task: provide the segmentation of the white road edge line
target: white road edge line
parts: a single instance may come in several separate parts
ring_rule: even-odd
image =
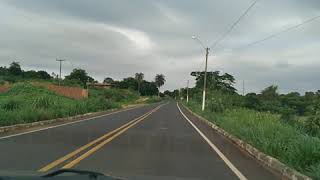
[[[91,120],[93,119],[102,117],[107,116],[114,114],[116,114],[122,112],[128,111],[139,107],[132,107],[134,108],[130,108],[117,111],[102,115],[89,118],[83,119],[84,120],[75,121],[71,122],[58,125],[48,127],[40,129],[24,132],[10,135],[6,136],[0,137],[0,140],[9,138],[18,136],[22,135],[29,134],[40,131],[51,129],[59,127],[68,125],[78,123],[85,121]]]
[[[195,126],[192,122],[182,111],[177,102],[177,106],[180,112],[183,116],[193,127],[201,136],[211,147],[219,156],[226,164],[237,176],[240,180],[247,180],[247,179],[225,156],[208,138]]]

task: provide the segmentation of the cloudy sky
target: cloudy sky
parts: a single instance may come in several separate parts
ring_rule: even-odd
[[[68,60],[63,65],[63,74],[68,74],[74,68],[85,68],[89,74],[100,81],[105,77],[112,77],[116,79],[133,76],[135,72],[144,72],[147,80],[152,80],[156,73],[163,73],[166,77],[167,81],[163,89],[172,89],[185,86],[188,79],[193,82],[190,72],[204,69],[204,51],[198,43],[190,38],[195,34],[202,40],[204,44],[209,45],[222,35],[253,1],[253,0],[146,0],[13,0],[0,0],[0,66],[6,66],[14,60],[19,61],[24,69],[41,69],[57,73],[59,67],[55,59],[60,58]],[[229,35],[216,48],[211,50],[208,65],[208,70],[227,72],[235,76],[237,80],[237,86],[240,90],[244,79],[246,92],[253,91],[258,92],[268,85],[275,84],[279,86],[280,92],[297,91],[301,92],[320,89],[320,19],[296,29],[254,46],[246,47],[247,44],[300,23],[310,18],[320,15],[320,0],[260,0],[241,21]]]

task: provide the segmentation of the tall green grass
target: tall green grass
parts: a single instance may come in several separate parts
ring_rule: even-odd
[[[145,102],[146,103],[150,103],[148,104],[160,102],[166,99],[156,96],[152,96],[148,98]]]
[[[315,179],[320,179],[320,139],[316,137],[311,137],[294,127],[282,122],[279,115],[263,112],[259,112],[242,108],[228,109],[221,113],[216,113],[208,111],[202,112],[200,104],[191,101],[187,104],[193,111],[211,121],[228,132],[252,145],[263,152],[276,158],[291,167]]]
[[[7,93],[0,93],[0,126],[6,126],[21,123],[25,123],[70,116],[92,112],[101,111],[115,108],[119,108],[122,104],[131,103],[138,99],[138,97],[135,93],[125,90],[120,90],[112,89],[108,90],[102,89],[89,89],[89,98],[80,100],[76,100],[58,95],[44,88],[32,86],[30,83],[16,83]]]

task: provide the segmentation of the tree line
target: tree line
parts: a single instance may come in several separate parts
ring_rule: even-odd
[[[103,82],[111,84],[113,87],[123,89],[130,89],[138,92],[140,95],[145,96],[161,95],[160,90],[161,86],[163,86],[166,80],[164,74],[157,74],[154,79],[154,81],[148,81],[144,79],[144,74],[140,72],[141,73],[136,73],[134,77],[128,77],[121,80],[114,80],[113,78],[109,77],[104,78]],[[12,83],[20,81],[33,79],[37,80],[41,80],[50,81],[56,84],[59,80],[59,76],[55,73],[51,73],[51,75],[47,72],[43,70],[36,71],[34,70],[30,70],[26,71],[21,68],[19,62],[12,62],[9,67],[3,66],[5,67],[0,67],[0,81],[7,81]],[[66,78],[61,79],[61,85],[70,86],[74,86],[87,87],[87,83],[97,83],[98,81],[96,80],[87,73],[85,69],[76,68],[68,75],[64,77]]]
[[[140,95],[145,96],[151,96],[156,95],[160,96],[160,90],[161,86],[163,86],[166,80],[165,81],[165,76],[162,74],[157,74],[154,79],[155,80],[150,82],[146,80],[144,80],[144,74],[140,72],[141,73],[136,73],[134,77],[127,77],[120,81],[113,80],[113,78],[109,77],[105,78],[103,82],[106,83],[112,84],[114,87],[122,89],[131,89],[137,91]]]
[[[208,111],[219,112],[236,107],[246,108],[254,110],[279,114],[284,122],[292,124],[298,123],[299,119],[307,119],[304,123],[310,134],[318,133],[320,136],[320,90],[313,92],[309,91],[302,94],[298,92],[291,92],[284,94],[280,94],[278,90],[278,86],[272,85],[264,89],[259,93],[248,93],[244,95],[239,94],[237,90],[234,86],[236,81],[235,77],[230,74],[226,73],[223,74],[218,71],[213,71],[211,72],[207,72],[207,95],[206,106]],[[191,72],[191,76],[195,78],[196,82],[194,87],[189,88],[189,98],[200,103],[201,105],[204,76],[204,72]],[[186,99],[187,91],[186,87],[181,89],[177,89],[173,91],[165,91],[164,94],[175,98],[177,97]]]

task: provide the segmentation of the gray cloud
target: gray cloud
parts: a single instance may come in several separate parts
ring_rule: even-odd
[[[66,74],[76,67],[84,68],[93,76],[99,80],[109,76],[119,79],[132,75],[136,72],[144,72],[147,79],[151,81],[156,73],[164,73],[168,79],[164,89],[172,89],[184,86],[187,80],[193,78],[189,75],[191,71],[204,69],[204,53],[200,46],[189,37],[194,34],[200,37],[205,44],[210,44],[220,36],[252,2],[251,0],[231,1],[206,0],[196,1],[173,1],[169,0],[159,1],[142,0],[132,1],[128,0],[116,1],[84,0],[30,0],[26,1],[14,0],[2,0],[0,4],[0,33],[2,37],[0,43],[0,66],[7,65],[13,60],[19,60],[23,66],[29,69],[42,69],[57,73],[58,65],[55,61],[56,57],[68,59],[64,64],[64,73]],[[320,89],[319,73],[317,70],[320,66],[318,50],[320,46],[319,36],[320,20],[313,22],[302,27],[251,47],[237,49],[249,43],[299,23],[306,19],[320,14],[320,2],[316,0],[302,1],[298,0],[268,1],[259,1],[257,4],[221,44],[210,52],[209,65],[209,70],[217,70],[234,74],[238,80],[237,87],[240,87],[244,79],[247,91],[259,91],[268,85],[275,84],[279,85],[281,92],[294,91],[303,91]]]

